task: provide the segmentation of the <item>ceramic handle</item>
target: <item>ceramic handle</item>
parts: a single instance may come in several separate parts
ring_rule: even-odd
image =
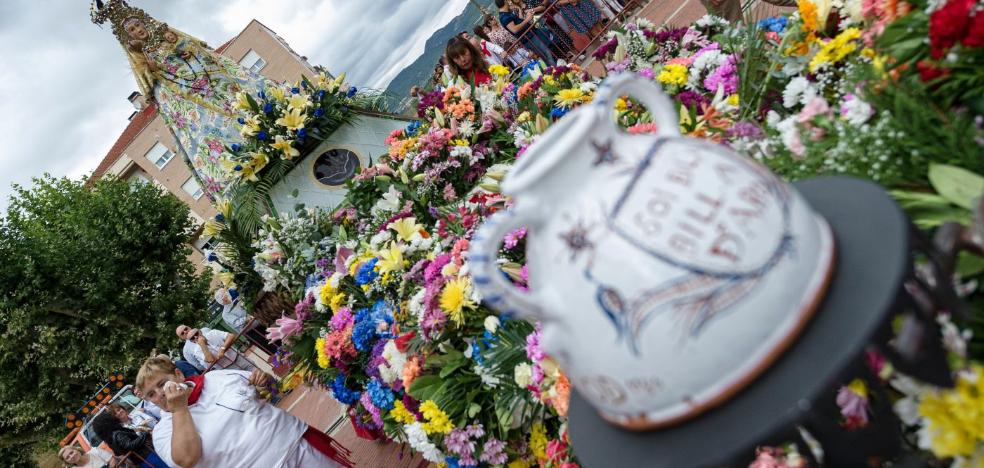
[[[594,103],[600,107],[603,117],[609,122],[614,122],[612,114],[615,100],[624,95],[637,99],[648,109],[657,125],[657,135],[664,137],[671,137],[680,136],[679,123],[675,105],[656,83],[632,73],[622,73],[606,79],[599,88],[598,93]]]
[[[544,320],[546,316],[542,309],[534,300],[531,294],[523,292],[505,278],[497,263],[498,253],[501,248],[504,236],[511,231],[523,226],[529,227],[536,223],[538,218],[528,211],[516,211],[511,209],[499,212],[487,218],[471,240],[468,255],[472,280],[483,296],[483,302],[504,314],[518,316],[534,320]]]

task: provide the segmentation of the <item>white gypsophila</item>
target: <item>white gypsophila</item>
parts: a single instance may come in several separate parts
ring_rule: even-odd
[[[396,186],[391,185],[388,190],[376,203],[371,210],[372,215],[376,215],[384,213],[389,213],[397,211],[400,207],[400,194],[395,187]]]
[[[587,94],[594,92],[597,88],[597,83],[591,81],[587,81],[580,84],[579,88],[582,92]]]
[[[476,364],[473,369],[474,373],[479,376],[483,384],[490,388],[494,388],[498,387],[501,383],[501,379],[493,374],[491,370],[483,366]]]
[[[874,113],[872,106],[856,96],[851,96],[845,99],[841,106],[841,117],[847,121],[851,125],[859,126],[867,122]]]
[[[434,463],[439,463],[444,462],[445,455],[438,449],[436,445],[430,442],[420,422],[415,422],[404,426],[404,432],[406,433],[408,441],[412,448],[423,456],[427,460]]]
[[[779,123],[782,119],[778,113],[773,110],[769,110],[766,115],[766,124],[772,128],[776,128]]]

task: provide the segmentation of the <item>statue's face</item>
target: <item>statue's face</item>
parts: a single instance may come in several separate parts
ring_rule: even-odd
[[[167,29],[164,33],[163,38],[168,42],[172,43],[176,43],[178,38],[177,37],[177,36],[174,32],[169,29]]]
[[[124,24],[124,28],[129,36],[134,39],[142,41],[147,39],[149,37],[149,33],[141,20],[134,18],[130,18]]]

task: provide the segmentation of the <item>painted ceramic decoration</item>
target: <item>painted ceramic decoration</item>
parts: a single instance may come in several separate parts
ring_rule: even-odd
[[[491,217],[474,237],[470,254],[474,281],[488,303],[500,311],[543,321],[543,345],[569,375],[575,387],[609,421],[628,428],[647,429],[679,422],[723,402],[765,370],[796,337],[819,303],[834,264],[834,244],[829,227],[793,189],[756,162],[711,142],[679,136],[675,107],[654,83],[624,73],[603,83],[592,104],[577,109],[550,128],[520,159],[501,186],[515,200],[514,208]],[[495,262],[503,235],[523,225],[530,231],[527,247],[530,292],[522,292],[504,279]],[[660,130],[654,135],[629,135],[615,126],[611,111],[614,99],[627,94],[647,106]]]

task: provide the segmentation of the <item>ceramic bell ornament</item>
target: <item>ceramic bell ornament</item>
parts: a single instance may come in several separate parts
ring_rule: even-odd
[[[489,305],[503,312],[542,321],[544,348],[563,368],[580,394],[586,397],[607,421],[630,429],[649,429],[681,422],[727,400],[758,376],[796,339],[820,301],[834,265],[835,251],[830,229],[795,190],[758,163],[711,142],[680,136],[675,107],[656,84],[627,73],[605,80],[592,103],[576,109],[554,125],[525,152],[503,182],[502,190],[516,201],[513,208],[490,217],[473,238],[470,254],[474,282]],[[504,234],[524,225],[528,228],[527,254],[530,288],[524,293],[504,279],[496,262]],[[659,129],[656,135],[629,135],[615,125],[613,101],[627,94],[647,107]]]

